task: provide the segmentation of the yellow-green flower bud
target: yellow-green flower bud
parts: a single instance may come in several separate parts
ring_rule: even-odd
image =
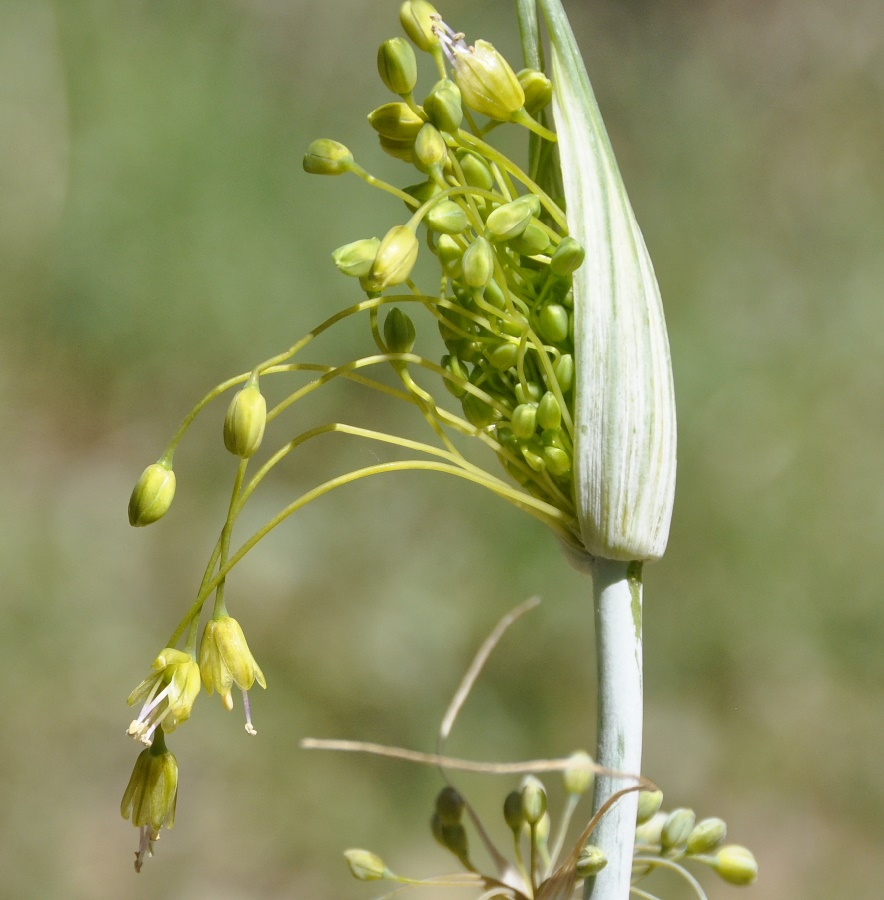
[[[486,226],[492,238],[500,241],[509,240],[517,237],[523,233],[533,218],[540,214],[540,201],[534,194],[527,194],[517,199],[499,206],[490,213],[486,221]]]
[[[406,226],[398,225],[390,229],[381,241],[374,261],[367,277],[367,286],[370,290],[379,292],[406,281],[410,275],[418,254],[419,244],[414,232]]]
[[[662,812],[656,812],[647,821],[637,827],[635,831],[635,842],[640,845],[657,846],[661,844],[662,829],[667,819],[666,813]]]
[[[536,256],[545,252],[550,244],[550,239],[548,234],[538,222],[529,222],[524,231],[515,238],[511,240],[509,245],[518,253],[525,256]]]
[[[407,0],[400,7],[399,16],[401,25],[408,36],[418,48],[424,51],[429,51],[439,44],[439,39],[435,32],[435,25],[438,18],[438,11],[427,0]]]
[[[560,405],[553,392],[547,391],[540,400],[537,410],[537,420],[542,429],[550,429],[554,430],[560,427],[562,418]]]
[[[417,81],[417,64],[413,48],[402,38],[396,37],[384,41],[379,47],[377,59],[378,72],[386,87],[392,92],[403,96],[410,94],[413,90]]]
[[[515,73],[503,56],[489,43],[483,40],[477,41],[474,46],[468,47],[462,39],[449,32],[442,32],[443,46],[450,60],[455,81],[460,89],[463,101],[468,107],[481,114],[498,121],[507,121],[525,105],[525,94]]]
[[[540,312],[538,319],[541,336],[550,343],[559,344],[565,341],[569,335],[569,315],[566,308],[558,304],[547,304]]]
[[[653,791],[640,791],[638,795],[637,814],[636,821],[638,825],[642,825],[656,815],[660,809],[663,799],[663,793],[659,790]]]
[[[538,403],[543,393],[542,387],[537,382],[529,381],[526,383],[518,383],[515,387],[514,391],[516,398],[519,403]]]
[[[379,134],[379,145],[384,152],[395,159],[409,163],[413,163],[413,153],[414,139],[396,140]]]
[[[581,850],[576,863],[576,871],[578,876],[584,879],[589,878],[597,874],[606,866],[608,861],[606,856],[600,848],[594,845],[588,844]]]
[[[475,427],[482,429],[487,427],[494,423],[499,417],[499,413],[484,400],[477,396],[471,393],[466,393],[461,402],[465,418]]]
[[[567,393],[572,387],[574,382],[575,368],[573,355],[569,354],[564,354],[553,364],[553,370],[560,388],[563,393]]]
[[[173,500],[176,486],[176,478],[172,469],[162,462],[158,462],[147,467],[140,476],[131,494],[128,506],[128,518],[131,525],[137,527],[145,526],[159,520],[169,509]]]
[[[456,154],[467,184],[484,190],[491,190],[494,185],[494,176],[487,162],[476,153],[461,150]]]
[[[361,278],[368,275],[377,253],[380,242],[376,237],[364,239],[349,243],[338,248],[332,253],[333,262],[339,271],[348,276]]]
[[[429,123],[425,123],[418,132],[414,142],[413,155],[415,164],[421,171],[432,172],[442,166],[447,156],[447,150],[445,142],[439,130],[433,125]]]
[[[705,854],[719,846],[725,839],[727,832],[727,825],[721,818],[713,817],[698,822],[687,839],[687,853],[692,854]]]
[[[443,79],[435,85],[424,101],[423,108],[430,121],[441,131],[453,134],[459,129],[463,118],[463,113],[460,90],[454,82],[447,79]]]
[[[544,446],[543,453],[544,462],[550,474],[559,477],[565,476],[570,472],[572,463],[571,458],[565,450],[554,446]]]
[[[544,108],[551,102],[553,93],[552,84],[545,74],[535,69],[525,68],[516,74],[524,93],[524,107],[528,113],[533,114]]]
[[[459,234],[466,230],[469,223],[465,212],[456,202],[449,200],[443,200],[434,204],[425,217],[426,224],[435,231],[446,234]]]
[[[661,844],[664,849],[684,846],[696,822],[696,815],[691,809],[679,808],[671,812],[664,823],[661,835]]]
[[[518,834],[521,830],[526,821],[524,816],[521,791],[514,790],[507,795],[504,802],[503,811],[504,819],[509,828],[513,831]]]
[[[570,236],[566,236],[561,241],[550,259],[550,268],[553,273],[560,276],[566,276],[571,274],[581,266],[585,257],[585,250],[579,243]]]
[[[468,375],[461,362],[456,356],[447,355],[442,358],[442,367],[452,375],[453,379],[444,378],[444,382],[445,386],[452,395],[460,400],[467,391],[463,384],[468,381]]]
[[[364,881],[374,881],[383,879],[390,873],[382,859],[378,855],[363,849],[352,848],[345,851],[344,855],[353,878]]]
[[[320,139],[312,142],[309,146],[303,160],[303,169],[310,174],[329,175],[338,175],[348,172],[351,168],[354,162],[352,154],[347,147],[336,141],[328,139]]]
[[[487,356],[489,362],[493,368],[501,372],[505,371],[516,365],[518,357],[518,345],[515,343],[506,342],[495,347]]]
[[[437,796],[435,804],[436,813],[439,817],[440,823],[444,826],[458,825],[462,820],[465,804],[464,799],[454,787],[446,785]]]
[[[414,141],[424,122],[406,103],[397,101],[384,104],[372,111],[368,116],[369,125],[382,137],[398,141]]]
[[[537,408],[535,404],[531,403],[519,404],[513,411],[511,421],[511,427],[515,436],[522,439],[527,439],[535,434],[537,423]]]
[[[753,854],[747,848],[737,845],[728,845],[718,850],[714,858],[713,868],[724,881],[734,885],[750,885],[757,879],[758,871],[758,866]]]
[[[546,791],[541,781],[536,776],[528,775],[522,780],[521,792],[523,816],[529,825],[536,825],[546,811],[547,801]]]
[[[490,244],[485,238],[479,236],[469,245],[463,255],[462,264],[462,279],[469,287],[478,288],[484,287],[490,282],[494,272],[494,254]]]
[[[573,762],[575,767],[566,769],[563,773],[563,784],[566,792],[575,795],[583,795],[594,785],[595,773],[589,768],[593,763],[591,756],[584,751],[576,751],[568,759]]]
[[[415,327],[409,316],[397,307],[392,307],[387,315],[384,324],[384,336],[388,349],[394,353],[409,353],[414,346],[416,335]]]
[[[255,381],[248,384],[235,394],[229,406],[225,419],[223,433],[225,447],[231,453],[241,458],[249,458],[257,451],[263,438],[266,422],[266,402]]]
[[[468,858],[468,842],[466,830],[460,822],[449,824],[444,824],[439,814],[435,812],[431,819],[431,830],[434,837],[440,845],[451,852],[460,860],[466,864]]]
[[[232,710],[232,688],[235,684],[241,691],[248,692],[256,681],[262,688],[266,688],[266,680],[249,648],[241,627],[236,620],[228,616],[222,616],[208,622],[204,631],[199,654],[199,673],[206,691],[211,695],[214,691],[218,692],[226,709]],[[246,731],[253,732],[247,709]]]
[[[459,243],[452,237],[446,234],[441,234],[436,244],[436,254],[444,273],[450,278],[456,280],[462,276],[462,263],[464,252]]]

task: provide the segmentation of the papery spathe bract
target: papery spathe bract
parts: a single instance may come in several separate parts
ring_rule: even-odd
[[[651,261],[633,212],[580,55],[558,3],[542,3],[551,25],[554,107],[570,233],[586,251],[585,261],[573,274],[577,376],[575,404],[575,498],[584,548],[591,556],[612,560],[651,560],[661,557],[666,547],[674,497],[676,460],[676,425],[674,391],[668,341],[659,290]]]

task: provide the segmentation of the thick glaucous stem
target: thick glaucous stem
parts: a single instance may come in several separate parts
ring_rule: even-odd
[[[642,563],[596,559],[591,562],[595,615],[598,675],[598,701],[597,762],[604,767],[637,776],[641,771],[643,686],[642,671]],[[622,797],[604,816],[590,840],[603,850],[608,860],[607,866],[594,878],[586,882],[584,900],[627,900],[629,893],[636,821],[637,793],[633,792]],[[594,812],[617,790],[635,782],[628,777],[600,776],[595,783]]]

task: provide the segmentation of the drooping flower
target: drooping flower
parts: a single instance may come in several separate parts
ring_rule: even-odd
[[[266,680],[249,648],[241,627],[237,621],[229,616],[222,616],[207,623],[200,648],[199,669],[203,684],[210,695],[217,690],[225,707],[229,710],[233,708],[232,689],[234,684],[242,691],[246,715],[246,732],[256,734],[251,722],[248,692],[256,681],[262,688],[266,688]]]
[[[128,733],[149,746],[158,727],[162,725],[163,732],[170,733],[190,716],[193,704],[199,692],[200,684],[199,668],[194,658],[188,653],[171,648],[164,648],[152,664],[153,673],[138,685],[128,697],[127,703],[131,706],[141,703],[141,709],[136,719],[129,726]]]
[[[152,844],[158,839],[161,827],[171,828],[174,823],[178,789],[178,769],[176,757],[166,748],[163,728],[158,728],[153,743],[139,754],[121,802],[121,814],[140,830],[139,848],[136,853],[135,868],[139,872],[147,855],[152,855]]]

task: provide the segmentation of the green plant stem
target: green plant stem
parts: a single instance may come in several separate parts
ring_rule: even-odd
[[[642,596],[641,563],[613,561],[596,558],[590,564],[594,597],[598,678],[597,762],[606,768],[638,775],[641,769],[642,734]],[[591,838],[592,842],[603,850],[608,860],[607,866],[596,876],[586,881],[584,900],[625,900],[629,897],[638,794],[632,792],[620,798],[600,821]],[[624,786],[622,777],[600,775],[596,782],[593,807],[596,812],[608,797]]]

